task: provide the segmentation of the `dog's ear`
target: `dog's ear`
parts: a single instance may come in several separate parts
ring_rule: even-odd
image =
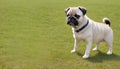
[[[82,7],[79,6],[78,8],[82,11],[83,15],[85,15],[87,11],[86,8]]]
[[[65,14],[67,14],[67,13],[70,9],[70,8],[69,6],[66,10],[65,8]]]

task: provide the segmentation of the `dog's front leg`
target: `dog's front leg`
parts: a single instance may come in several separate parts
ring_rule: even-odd
[[[83,57],[85,59],[89,57],[91,47],[92,41],[88,41],[87,44],[85,53]]]
[[[75,39],[74,43],[74,47],[72,51],[71,49],[71,53],[73,53],[77,51],[77,47],[78,47],[79,40]]]

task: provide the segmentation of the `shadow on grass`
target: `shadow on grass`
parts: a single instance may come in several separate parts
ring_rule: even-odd
[[[105,61],[112,61],[110,60],[116,61],[120,61],[120,56],[113,53],[112,55],[107,55],[107,54],[100,51],[97,52],[99,53],[95,54],[97,55],[91,56],[87,59],[84,59],[89,61],[92,62],[97,63]],[[75,53],[79,56],[83,56],[84,55],[78,52]]]

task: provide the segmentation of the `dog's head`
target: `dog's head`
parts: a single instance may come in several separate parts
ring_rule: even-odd
[[[70,7],[66,9],[65,12],[67,19],[67,24],[72,26],[75,27],[82,23],[85,15],[87,11],[84,7]]]

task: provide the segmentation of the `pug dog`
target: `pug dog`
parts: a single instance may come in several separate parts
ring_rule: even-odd
[[[95,51],[98,50],[100,42],[104,42],[103,41],[107,43],[109,47],[109,49],[107,53],[109,55],[113,54],[112,53],[112,49],[113,37],[113,32],[110,26],[110,20],[107,18],[103,18],[103,22],[105,23],[100,23],[92,20],[88,17],[86,16],[86,12],[87,12],[86,8],[79,6],[77,7],[70,7],[65,10],[66,18],[68,26],[69,24],[72,28],[72,29],[74,40],[74,47],[72,51],[71,49],[71,53],[73,53],[77,51],[78,43],[81,41],[85,41],[87,45],[86,46],[86,50],[84,56],[83,54],[83,58],[88,58],[90,53],[92,43],[95,43],[96,45],[96,47],[92,49]]]

